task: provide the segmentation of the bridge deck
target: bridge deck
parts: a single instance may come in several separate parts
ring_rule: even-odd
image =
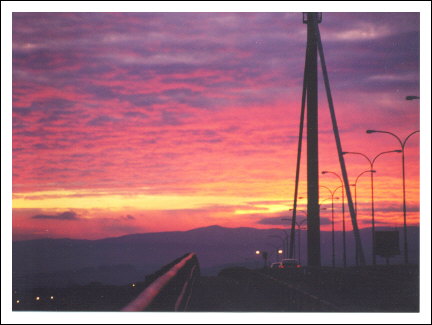
[[[272,270],[262,271],[257,274],[244,269],[233,270],[217,277],[202,277],[194,293],[191,303],[191,310],[198,311],[287,311],[312,312],[316,311],[343,312],[419,312],[419,292],[418,267],[402,267],[360,268],[331,268],[305,272],[287,272],[283,270]],[[304,299],[303,295],[309,295],[315,297],[318,301],[311,299]],[[292,289],[297,290],[292,294]]]

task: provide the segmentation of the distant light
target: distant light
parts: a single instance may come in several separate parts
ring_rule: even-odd
[[[134,283],[133,282],[132,287],[135,287],[137,285]]]
[[[40,299],[40,297],[38,296],[34,299],[37,301],[41,300]]]
[[[53,300],[54,300],[54,296],[50,296],[50,299]]]
[[[20,302],[20,300],[16,300],[16,303],[19,304]]]
[[[257,254],[255,255],[259,255],[260,253],[260,251],[258,249],[255,253]]]
[[[283,252],[283,250],[278,250],[278,254],[282,254]]]

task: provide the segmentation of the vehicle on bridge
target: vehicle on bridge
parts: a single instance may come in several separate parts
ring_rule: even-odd
[[[274,262],[276,263],[272,263],[270,266],[271,269],[278,269],[282,268],[282,262]]]
[[[301,268],[301,265],[297,259],[283,259],[281,262],[281,267],[279,268],[286,269],[297,269]]]

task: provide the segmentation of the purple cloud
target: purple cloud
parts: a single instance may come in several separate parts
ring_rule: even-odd
[[[260,201],[282,192],[277,189],[269,190],[265,184],[282,180],[288,190],[293,171],[305,52],[306,30],[299,13],[13,13],[13,161],[14,185],[35,189],[50,187],[68,188],[72,183],[81,188],[98,185],[110,192],[121,186],[149,187],[150,193],[178,193],[198,191],[201,187],[219,193],[250,182],[235,193],[267,192]],[[419,117],[417,109],[408,109],[403,95],[418,94],[419,13],[324,13],[323,22],[320,26],[344,148],[354,151],[362,151],[360,140],[370,146],[357,132],[384,125],[392,130],[398,126],[416,127]],[[327,114],[323,112],[321,135],[327,143],[333,143],[331,126],[323,120]],[[333,157],[320,157],[323,166]]]
[[[34,219],[44,219],[63,220],[79,220],[76,213],[72,211],[69,211],[65,212],[53,215],[40,214],[32,216],[31,218]]]

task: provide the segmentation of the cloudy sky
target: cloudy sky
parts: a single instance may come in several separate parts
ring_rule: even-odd
[[[284,227],[292,206],[298,130],[306,39],[306,29],[300,13],[13,13],[13,123],[13,239],[48,237],[100,238],[131,233],[189,229],[215,224],[231,227]],[[396,139],[384,134],[365,134],[366,129],[389,130],[403,138],[419,128],[419,101],[405,101],[406,95],[419,95],[419,13],[324,13],[320,28],[341,136],[343,150],[361,152],[372,158],[381,152],[400,148]],[[394,153],[380,156],[375,163],[375,204],[377,225],[402,226],[402,199],[401,154]],[[419,187],[419,136],[414,134],[406,144],[408,225],[418,225]],[[320,169],[340,173],[326,99],[320,83]],[[357,195],[360,227],[370,227],[370,178],[365,174],[357,182]],[[350,155],[346,159],[351,184],[369,166],[363,157]],[[322,229],[328,229],[330,211],[328,190],[321,188]],[[340,185],[336,176],[321,175],[319,184],[334,189]],[[303,164],[300,197],[306,197],[305,168]],[[336,200],[337,229],[341,226],[341,200]],[[306,198],[300,200],[300,209],[305,209]]]

